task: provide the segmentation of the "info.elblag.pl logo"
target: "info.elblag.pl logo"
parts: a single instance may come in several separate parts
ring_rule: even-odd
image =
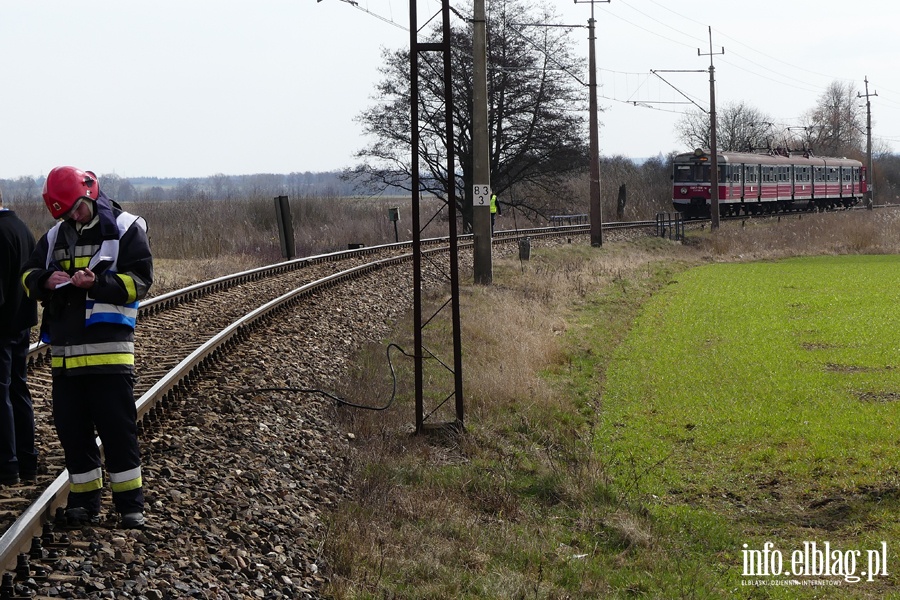
[[[888,575],[888,552],[886,542],[882,541],[879,548],[862,550],[858,549],[845,550],[832,546],[830,542],[804,541],[802,547],[793,550],[786,555],[772,542],[766,542],[761,549],[750,549],[748,544],[743,544],[743,577],[842,578],[844,582],[854,583],[864,580],[870,582]],[[756,580],[752,583],[765,584],[765,580]],[[800,581],[794,583],[802,586]]]

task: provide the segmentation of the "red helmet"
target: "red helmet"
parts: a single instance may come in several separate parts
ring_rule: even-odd
[[[69,166],[61,166],[51,170],[45,181],[43,189],[43,198],[53,218],[59,219],[69,211],[81,197],[96,200],[99,194],[99,181],[94,173]]]

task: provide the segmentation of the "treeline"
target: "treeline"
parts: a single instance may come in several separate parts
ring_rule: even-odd
[[[115,174],[98,174],[102,190],[110,197],[120,202],[202,200],[207,199],[224,200],[264,198],[286,195],[290,197],[350,197],[361,193],[353,182],[343,179],[340,172],[304,172],[287,174],[217,175],[201,178],[121,177]],[[45,177],[23,177],[13,179],[0,179],[0,188],[6,201],[13,203],[21,203],[40,200]],[[385,195],[409,193],[398,190],[386,190]]]
[[[220,174],[204,178],[121,177],[114,174],[98,174],[102,190],[110,197],[122,203],[261,200],[271,201],[274,196],[286,195],[292,200],[362,197],[409,197],[409,192],[397,187],[389,187],[383,192],[363,189],[358,182],[345,179],[340,172],[261,174],[234,176]],[[652,218],[658,211],[672,211],[670,181],[672,154],[638,161],[622,156],[601,157],[601,172],[603,213],[606,220]],[[569,178],[563,188],[521,184],[513,186],[500,196],[504,211],[537,225],[548,223],[551,215],[580,214],[588,212],[589,176],[586,169]],[[10,206],[40,204],[44,178],[21,177],[14,179],[0,179],[3,197]]]

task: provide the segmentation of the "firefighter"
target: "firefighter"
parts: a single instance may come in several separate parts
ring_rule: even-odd
[[[114,505],[122,528],[141,528],[145,524],[143,488],[134,396],[134,330],[139,300],[145,297],[153,279],[152,259],[144,219],[126,212],[100,190],[98,179],[93,173],[69,166],[55,167],[46,178],[42,196],[52,216],[60,221],[42,236],[23,269],[22,281],[29,296],[43,303],[42,340],[51,345],[53,417],[69,474],[69,495],[65,513],[70,527],[99,522],[103,475],[101,457],[94,435],[101,438]]]
[[[27,360],[31,329],[37,322],[37,307],[35,301],[26,297],[19,280],[21,268],[35,247],[35,239],[27,225],[11,210],[4,207],[0,196],[0,485],[14,485],[21,480],[31,484],[36,480],[38,453],[35,446],[35,426],[32,400],[27,383]]]

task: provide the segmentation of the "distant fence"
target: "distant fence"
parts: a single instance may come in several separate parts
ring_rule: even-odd
[[[550,224],[555,226],[562,225],[583,225],[588,223],[588,214],[574,214],[572,215],[553,215],[549,217]]]
[[[675,213],[661,212],[656,214],[656,224],[657,236],[680,241],[684,240],[684,224],[683,215],[678,212]]]

